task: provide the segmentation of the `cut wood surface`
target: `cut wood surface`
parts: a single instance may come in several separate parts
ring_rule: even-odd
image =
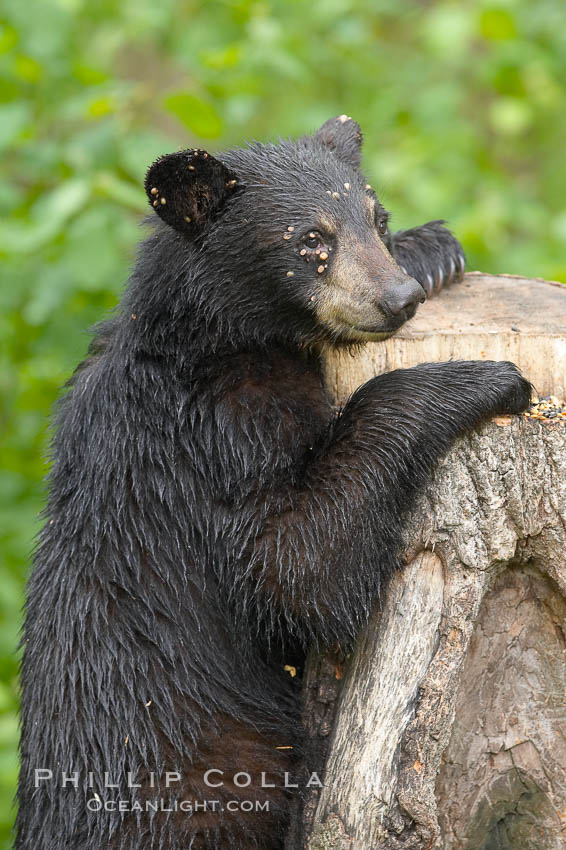
[[[305,679],[305,720],[311,737],[329,750],[323,790],[308,793],[301,823],[303,835],[293,849],[304,846],[312,850],[550,850],[566,847],[566,421],[506,417],[490,423],[461,439],[441,464],[413,512],[406,535],[411,562],[393,578],[383,604],[359,639],[342,675],[333,656],[312,656]],[[403,335],[328,364],[340,400],[377,372],[447,358],[513,359],[542,394],[564,395],[566,380],[566,286],[519,278],[467,275],[465,280],[426,305]]]
[[[355,387],[377,374],[426,362],[456,359],[481,359],[510,360],[517,364],[534,385],[540,396],[553,392],[563,398],[566,394],[566,284],[505,275],[495,276],[479,273],[465,275],[464,281],[447,289],[420,307],[415,317],[395,336],[383,343],[368,343],[360,356],[353,357],[344,352],[328,361],[328,380],[339,400],[344,400]]]

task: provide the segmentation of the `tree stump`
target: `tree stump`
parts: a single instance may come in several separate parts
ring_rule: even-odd
[[[441,464],[413,512],[407,531],[408,565],[393,578],[383,603],[358,641],[342,675],[342,660],[329,653],[310,658],[305,677],[305,720],[310,736],[328,752],[323,790],[309,790],[292,849],[333,850],[547,850],[566,847],[566,419],[542,421],[522,417],[507,417],[492,421],[460,440]],[[340,402],[373,374],[436,359],[510,359],[517,363],[541,395],[566,396],[566,286],[518,278],[473,274],[426,305],[398,337],[366,348],[358,357],[343,355],[328,363],[328,374]]]

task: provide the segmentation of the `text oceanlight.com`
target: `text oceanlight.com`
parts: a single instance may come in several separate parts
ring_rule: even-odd
[[[268,812],[270,808],[270,801],[246,800],[230,800],[223,802],[219,800],[207,800],[193,801],[189,800],[171,801],[162,799],[156,800],[139,801],[117,800],[113,799],[107,800],[102,800],[97,793],[87,801],[86,806],[89,811],[94,812],[104,811],[109,812],[165,812],[169,813],[180,812],[192,814],[199,812],[213,812],[217,813],[225,811],[262,812]]]

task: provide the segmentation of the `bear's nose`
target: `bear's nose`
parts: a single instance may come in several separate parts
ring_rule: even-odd
[[[387,290],[384,294],[382,303],[386,312],[393,316],[398,316],[405,311],[409,319],[414,313],[418,304],[422,303],[426,300],[426,296],[423,287],[414,279],[408,276],[404,276],[395,281]]]

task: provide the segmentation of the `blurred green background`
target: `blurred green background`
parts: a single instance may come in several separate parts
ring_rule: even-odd
[[[562,0],[459,0],[309,0],[194,2],[190,0],[44,0],[30,5],[19,0],[3,0],[0,36],[1,89],[0,122],[0,271],[2,479],[0,485],[2,560],[0,568],[0,847],[8,847],[16,776],[17,706],[16,655],[23,583],[41,504],[48,416],[54,398],[88,344],[85,329],[115,305],[127,275],[146,204],[142,186],[145,168],[159,154],[190,144],[214,150],[252,138],[265,139],[310,132],[330,116],[346,112],[358,119],[365,133],[365,169],[393,214],[394,227],[408,227],[436,217],[447,218],[465,246],[470,268],[566,280],[566,124],[566,12]]]

